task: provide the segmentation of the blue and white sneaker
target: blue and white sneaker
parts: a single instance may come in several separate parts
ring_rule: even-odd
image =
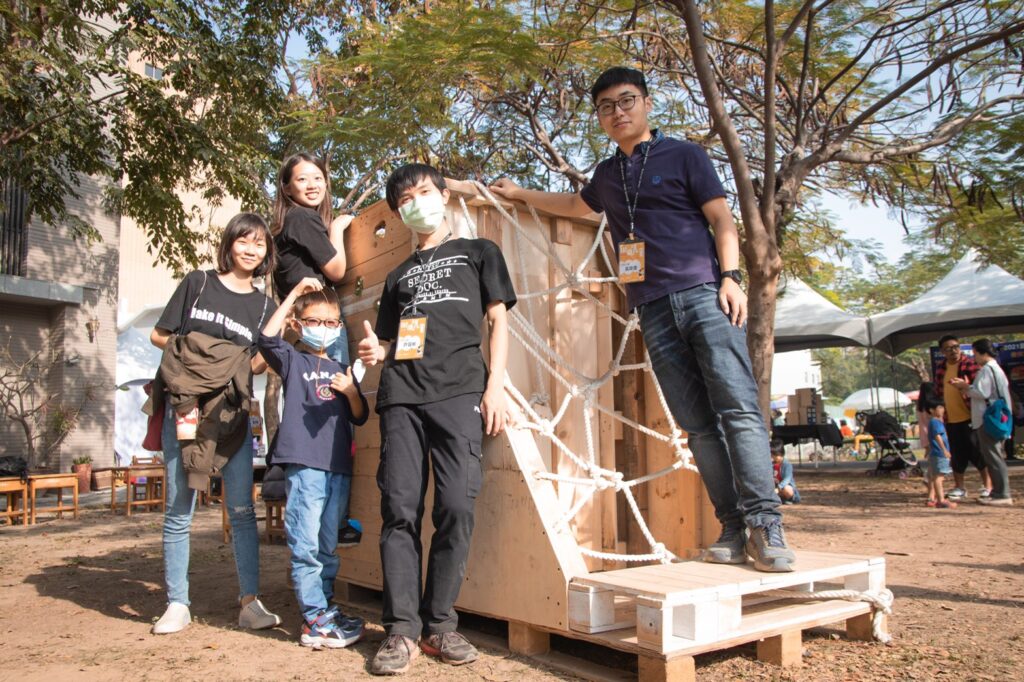
[[[345,631],[364,628],[365,624],[365,620],[357,616],[353,616],[347,615],[340,611],[336,605],[329,608],[329,612],[334,612],[334,622]]]
[[[304,622],[301,629],[300,644],[314,649],[329,648],[344,648],[360,640],[364,632],[364,625],[362,619],[346,617],[340,614],[335,606],[320,612],[312,622]]]

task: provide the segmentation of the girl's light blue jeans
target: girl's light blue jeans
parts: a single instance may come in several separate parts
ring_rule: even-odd
[[[188,576],[190,557],[190,531],[197,493],[188,487],[187,476],[182,463],[181,448],[176,436],[174,415],[168,404],[162,432],[162,442],[167,472],[167,494],[163,531],[163,542],[165,577],[169,602],[190,605]],[[253,481],[252,437],[248,433],[243,445],[229,460],[221,472],[223,484],[223,502],[227,507],[232,533],[233,549],[241,596],[258,595],[259,581],[259,540],[252,495]]]

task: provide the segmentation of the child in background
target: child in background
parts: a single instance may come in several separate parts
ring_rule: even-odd
[[[335,293],[323,287],[319,280],[310,277],[302,279],[281,304],[260,335],[258,345],[271,368],[281,376],[284,390],[284,414],[270,450],[273,463],[285,467],[287,499],[285,510],[285,530],[291,554],[291,575],[303,620],[299,644],[314,648],[343,648],[361,639],[364,628],[362,619],[344,616],[330,602],[340,561],[336,553],[340,519],[350,494],[352,473],[350,423],[358,425],[366,421],[369,409],[350,368],[329,358],[326,350],[336,341],[341,327],[339,302]],[[301,338],[295,348],[279,336],[286,322]]]
[[[945,499],[943,484],[945,475],[952,473],[952,469],[950,464],[951,458],[948,438],[943,420],[945,408],[937,399],[924,405],[930,417],[927,427],[929,448],[928,460],[929,466],[929,493],[926,505],[930,507],[943,508],[956,508],[956,503]]]
[[[800,502],[800,495],[795,484],[793,465],[785,459],[784,443],[781,439],[773,438],[770,444],[771,454],[775,484],[775,490],[783,504],[794,504]]]

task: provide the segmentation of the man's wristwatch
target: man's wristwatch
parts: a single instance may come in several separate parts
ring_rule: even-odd
[[[732,279],[738,284],[742,284],[742,274],[740,270],[736,269],[732,270],[724,271],[721,274],[723,278],[727,277]]]

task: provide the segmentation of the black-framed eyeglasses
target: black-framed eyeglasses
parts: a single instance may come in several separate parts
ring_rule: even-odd
[[[308,327],[317,327],[324,326],[330,328],[337,328],[342,326],[342,321],[334,319],[304,318],[300,318],[301,325]]]
[[[961,350],[959,345],[951,345],[953,346],[948,346],[941,349],[943,353],[948,353]]]
[[[641,97],[640,95],[627,95],[612,101],[604,101],[597,105],[596,109],[599,116],[604,117],[611,116],[614,112],[616,106],[623,111],[630,111]]]

